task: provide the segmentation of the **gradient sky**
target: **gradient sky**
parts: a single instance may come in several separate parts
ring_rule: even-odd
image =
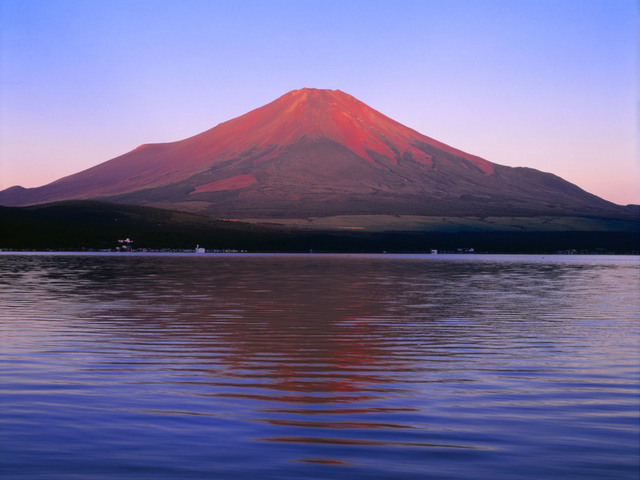
[[[512,166],[527,166],[556,174],[592,193],[619,204],[640,203],[640,160],[637,154],[637,51],[638,7],[634,0],[545,0],[285,1],[112,0],[106,1],[0,0],[0,190],[17,184],[27,187],[39,186],[121,155],[144,143],[170,142],[192,136],[269,102],[291,90],[306,87],[340,89],[399,122],[433,138],[496,163]]]

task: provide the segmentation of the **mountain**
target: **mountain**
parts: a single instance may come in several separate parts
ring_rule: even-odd
[[[130,152],[86,170],[37,188],[12,187],[0,192],[0,205],[19,206],[75,199],[94,199],[118,203],[160,207],[202,214],[216,218],[301,218],[343,215],[500,216],[530,216],[534,215],[614,217],[635,218],[638,214],[629,207],[619,206],[589,193],[555,175],[528,168],[513,168],[496,164],[453,148],[404,126],[339,90],[302,89],[290,92],[266,105],[190,138],[172,143],[142,145]]]

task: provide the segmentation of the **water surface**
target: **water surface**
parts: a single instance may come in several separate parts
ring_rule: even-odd
[[[317,479],[638,478],[639,468],[639,320],[640,264],[637,257],[217,255],[32,255],[0,254],[0,298],[2,381],[0,413],[0,474],[1,478],[94,479],[150,478],[159,479]]]

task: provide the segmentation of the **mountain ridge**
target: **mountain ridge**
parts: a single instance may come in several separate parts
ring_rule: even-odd
[[[37,188],[12,187],[0,192],[0,205],[15,206],[79,199],[93,199],[120,203],[170,208],[221,218],[297,217],[365,214],[460,215],[634,215],[631,209],[608,202],[554,175],[525,167],[505,167],[459,150],[406,127],[340,90],[303,89],[292,91],[265,105],[184,140],[168,143],[145,144],[111,160]]]

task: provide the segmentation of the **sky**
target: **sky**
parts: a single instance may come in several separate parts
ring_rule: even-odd
[[[93,166],[130,151],[141,144],[170,142],[190,137],[261,106],[294,89],[309,87],[342,90],[404,125],[454,147],[502,165],[530,167],[555,174],[603,198],[619,204],[640,203],[640,131],[636,118],[640,109],[638,81],[638,3],[633,0],[420,0],[409,1],[201,0],[0,0],[0,190],[15,185],[34,188]]]

